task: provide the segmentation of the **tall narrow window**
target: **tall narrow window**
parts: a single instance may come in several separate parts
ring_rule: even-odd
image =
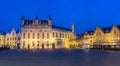
[[[63,32],[63,37],[64,39],[64,35],[65,35]]]
[[[49,33],[47,33],[47,39],[49,39]]]
[[[60,34],[60,39],[61,37],[61,32]]]
[[[42,35],[42,39],[44,39],[44,32]]]
[[[23,33],[23,39],[25,39],[25,33]]]
[[[20,37],[18,37],[18,40],[20,40]]]
[[[6,39],[9,40],[9,38]]]
[[[34,44],[34,41],[32,41],[32,46],[36,46]]]
[[[39,40],[39,34],[38,32],[37,37]]]
[[[28,39],[30,39],[30,34],[28,32]]]
[[[33,40],[35,38],[35,34],[33,32]]]
[[[58,33],[56,33],[56,39],[58,37]]]
[[[54,37],[54,31],[53,33],[53,39]]]

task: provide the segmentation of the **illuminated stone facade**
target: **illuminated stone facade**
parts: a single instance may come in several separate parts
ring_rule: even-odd
[[[49,16],[47,19],[38,19],[38,16],[36,16],[36,18],[31,20],[27,19],[26,20],[24,16],[22,17],[21,26],[21,37],[20,48],[25,49],[40,49],[53,48],[57,48],[59,43],[60,45],[62,40],[62,39],[67,38],[71,38],[74,34],[74,25],[71,26],[71,29],[65,28],[60,26],[52,25],[52,20]]]
[[[12,49],[17,48],[17,44],[21,43],[20,42],[20,32],[18,32],[14,29],[11,30],[13,31],[6,33],[5,37],[5,41],[4,45],[11,48]]]
[[[4,38],[5,40],[5,33],[1,32],[0,33],[0,46],[1,48],[4,44],[5,42]]]
[[[95,30],[88,31],[84,33],[80,34],[79,38],[80,40],[79,39],[79,44],[97,44],[110,45],[117,45],[115,44],[119,45],[120,43],[120,28],[119,24],[118,26],[114,24],[110,27],[104,28],[102,28],[98,26],[97,26]]]

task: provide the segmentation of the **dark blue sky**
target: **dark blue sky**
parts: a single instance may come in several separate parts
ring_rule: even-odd
[[[53,24],[63,26],[69,28],[71,23],[74,23],[75,27],[75,32],[80,33],[78,32],[83,32],[88,30],[95,29],[96,26],[99,25],[103,27],[112,26],[110,25],[115,24],[119,25],[120,23],[120,1],[118,0],[1,0],[0,3],[0,31],[4,31],[11,30],[13,27],[17,29],[20,27],[20,20],[23,13],[25,14],[26,18],[32,19],[30,18],[35,18],[36,13],[38,13],[39,17],[42,18],[46,18],[48,15],[50,13],[52,17]]]

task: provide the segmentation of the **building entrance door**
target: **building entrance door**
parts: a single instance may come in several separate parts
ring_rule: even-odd
[[[28,49],[30,49],[30,44],[28,44]]]
[[[15,48],[20,49],[20,43],[17,43],[17,47]]]
[[[55,49],[55,44],[53,42],[52,47],[52,49]]]
[[[42,49],[44,49],[44,44],[42,44]]]

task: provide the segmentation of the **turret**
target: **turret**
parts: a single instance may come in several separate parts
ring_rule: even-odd
[[[46,18],[48,19],[48,24],[51,25],[52,25],[51,21],[52,23],[52,19],[50,15]]]
[[[38,19],[38,14],[36,14],[35,20],[35,24],[38,25],[38,21],[39,17]]]
[[[71,30],[74,34],[74,24],[72,22],[71,26]]]
[[[22,14],[21,23],[22,21],[21,25],[24,25],[25,20],[25,16],[23,15]]]

